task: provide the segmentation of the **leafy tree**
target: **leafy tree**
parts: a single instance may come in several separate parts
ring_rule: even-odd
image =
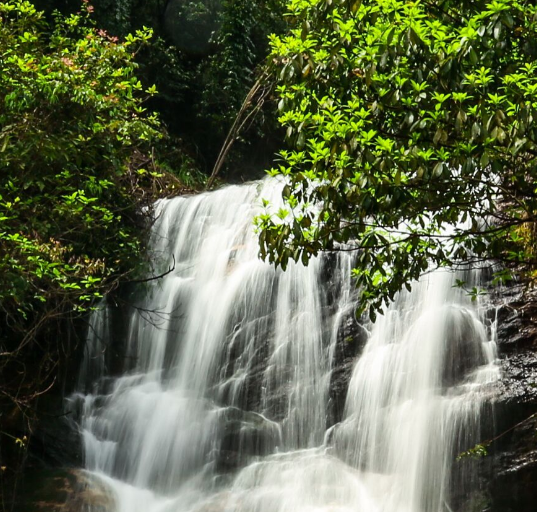
[[[154,88],[144,89],[135,75],[134,55],[151,37],[150,30],[140,30],[121,41],[94,27],[89,20],[91,6],[85,2],[83,11],[64,18],[57,13],[51,26],[29,1],[22,0],[0,0],[0,387],[2,401],[8,397],[23,411],[40,392],[53,382],[59,361],[69,352],[64,345],[68,337],[58,335],[58,322],[79,316],[89,309],[95,300],[116,287],[120,279],[128,279],[142,263],[143,237],[151,212],[149,207],[162,179],[151,157],[153,145],[162,137],[158,119],[144,110],[143,101],[156,92]]]
[[[279,166],[269,174],[283,176],[287,183],[283,192],[287,206],[274,215],[268,211],[257,218],[262,254],[285,268],[289,259],[306,261],[323,250],[356,250],[356,279],[361,291],[362,309],[369,305],[371,317],[401,289],[432,266],[463,264],[483,258],[494,258],[530,271],[535,263],[537,194],[537,8],[532,1],[502,0],[443,0],[438,2],[398,0],[288,0],[287,7],[291,27],[288,35],[271,37],[271,62],[279,104],[279,121],[286,130],[289,149],[281,152]]]

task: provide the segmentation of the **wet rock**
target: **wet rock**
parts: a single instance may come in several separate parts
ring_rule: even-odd
[[[228,384],[219,387],[217,400],[219,404],[240,404],[245,410],[260,411],[266,369],[268,363],[270,339],[269,337],[270,325],[274,322],[273,314],[257,319],[245,328],[238,323],[233,334],[228,337],[219,365],[221,369],[219,379],[228,379]],[[243,380],[238,386],[233,377],[240,374]]]
[[[498,342],[501,371],[502,375],[497,399],[494,405],[494,439],[489,448],[490,454],[483,463],[482,477],[487,483],[486,487],[490,496],[490,505],[488,509],[492,512],[533,512],[536,506],[535,489],[537,489],[537,416],[533,415],[537,412],[537,293],[533,291],[523,291],[518,285],[502,291],[497,297]],[[492,430],[489,425],[484,425],[484,430]]]
[[[494,466],[490,489],[492,500],[492,512],[534,512],[536,507],[537,471],[537,416],[534,416],[520,424],[510,432],[502,439],[500,448],[494,457]]]
[[[516,408],[523,404],[532,404],[537,406],[537,353],[533,351],[523,351],[511,354],[507,357],[505,353],[501,354],[500,362],[502,374],[502,380],[500,384],[500,394],[499,403],[502,408],[506,405],[515,407]]]
[[[104,483],[81,470],[54,470],[28,471],[22,484],[22,489],[19,495],[19,499],[12,512],[112,512],[114,508],[114,500]]]
[[[477,321],[474,315],[468,309],[451,305],[446,311],[447,316],[446,327],[447,338],[445,344],[444,366],[442,372],[442,383],[446,388],[450,388],[464,381],[476,367],[486,363],[481,346],[481,334],[482,330],[481,323]]]
[[[497,298],[498,306],[496,312],[498,324],[498,348],[501,372],[501,380],[499,384],[499,391],[495,406],[496,412],[496,432],[503,432],[537,411],[537,293],[534,291],[523,294],[517,287],[502,292]]]
[[[496,300],[497,306],[495,312],[498,322],[498,337],[502,354],[507,354],[520,351],[529,350],[533,351],[537,350],[537,292],[534,290],[525,290],[518,286],[513,286],[513,288],[503,290],[497,294]]]
[[[338,337],[334,362],[330,385],[329,395],[328,428],[342,420],[349,385],[356,360],[366,344],[369,334],[366,328],[356,319],[354,311],[352,309],[343,320],[338,331]]]
[[[266,455],[272,452],[280,441],[280,428],[278,424],[257,413],[246,411],[233,407],[229,407],[221,411],[219,420],[223,434],[220,447],[216,454],[216,467],[218,472],[226,472],[237,469],[244,465],[246,461],[254,457]]]

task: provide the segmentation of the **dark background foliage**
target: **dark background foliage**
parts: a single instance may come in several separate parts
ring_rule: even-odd
[[[119,37],[145,26],[154,29],[154,40],[135,57],[140,67],[138,74],[144,84],[156,84],[158,92],[147,105],[159,113],[175,143],[176,150],[180,147],[180,156],[175,151],[175,159],[185,159],[185,152],[190,158],[190,164],[205,174],[210,174],[227,135],[246,96],[255,81],[268,53],[268,34],[282,32],[285,27],[283,1],[276,0],[93,0],[92,5],[97,26]],[[267,106],[260,111],[237,138],[221,174],[226,180],[241,181],[260,177],[264,168],[268,167],[277,149],[280,135],[272,106]],[[35,5],[50,14],[55,8],[64,13],[75,11],[80,7],[67,0],[38,0]]]

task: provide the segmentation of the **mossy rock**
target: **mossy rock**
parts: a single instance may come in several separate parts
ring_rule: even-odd
[[[83,470],[68,469],[70,470],[37,470],[27,472],[22,483],[13,512],[82,512],[88,510],[95,512],[111,512],[114,508],[114,499],[103,482]]]

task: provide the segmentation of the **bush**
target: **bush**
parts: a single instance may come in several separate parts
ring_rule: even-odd
[[[156,92],[154,88],[144,89],[135,75],[134,56],[151,37],[151,30],[140,30],[121,41],[94,27],[90,21],[91,6],[85,3],[81,12],[66,17],[56,14],[49,24],[29,1],[9,0],[0,2],[0,365],[2,396],[9,397],[21,407],[27,407],[39,391],[53,381],[64,340],[55,330],[59,320],[83,315],[97,299],[134,273],[143,264],[144,230],[147,226],[158,178],[151,155],[153,144],[162,137],[159,120],[144,110],[143,101]]]

